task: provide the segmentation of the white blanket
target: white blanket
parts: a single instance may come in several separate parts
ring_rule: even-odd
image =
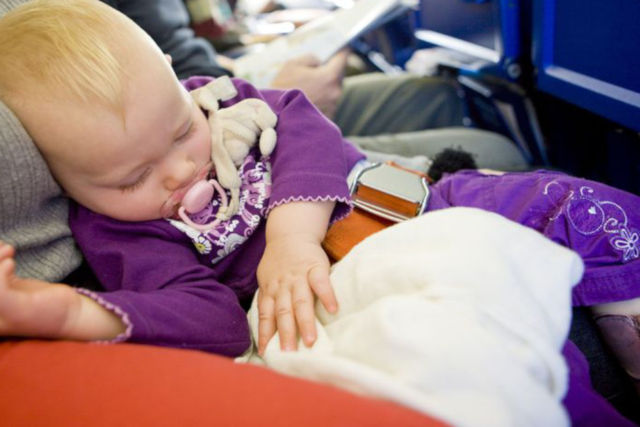
[[[560,426],[570,424],[561,403],[567,387],[567,369],[560,352],[567,335],[570,319],[570,290],[581,277],[584,268],[578,255],[531,230],[495,214],[469,208],[453,208],[434,212],[389,228],[364,240],[332,269],[331,278],[340,306],[338,314],[330,315],[318,304],[316,308],[319,339],[309,350],[300,341],[298,352],[282,352],[276,335],[270,342],[262,359],[253,353],[240,360],[264,364],[283,373],[332,384],[355,392],[392,400],[459,426]],[[248,315],[253,335],[257,340],[258,316],[255,302]]]

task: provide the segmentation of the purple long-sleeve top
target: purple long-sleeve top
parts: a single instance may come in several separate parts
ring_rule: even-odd
[[[337,201],[332,220],[344,217],[350,209],[346,176],[354,164],[364,156],[342,138],[340,131],[313,106],[300,91],[258,90],[242,80],[233,79],[239,96],[221,104],[223,108],[247,98],[263,99],[278,116],[276,148],[268,160],[272,184],[258,215],[249,230],[244,230],[242,244],[234,245],[222,258],[213,251],[198,251],[197,237],[176,222],[163,219],[141,222],[122,222],[93,212],[74,203],[70,211],[70,225],[77,243],[104,288],[104,293],[78,290],[120,316],[128,329],[115,340],[203,350],[230,356],[240,355],[249,347],[250,339],[246,315],[241,304],[251,299],[257,288],[256,270],[264,250],[266,216],[273,207],[287,202],[330,200]],[[211,78],[197,77],[183,82],[188,91],[210,82]],[[264,164],[258,159],[244,168]]]

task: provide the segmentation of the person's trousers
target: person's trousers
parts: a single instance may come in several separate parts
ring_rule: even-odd
[[[378,73],[370,73],[345,78],[344,91],[338,106],[334,120],[348,139],[362,149],[373,162],[387,159],[398,160],[395,156],[432,158],[446,148],[459,148],[472,154],[479,168],[506,170],[523,170],[528,166],[523,156],[512,141],[498,133],[463,127],[464,111],[463,101],[453,83],[440,77],[417,76],[406,74],[390,76]],[[409,167],[424,164],[424,160],[420,159],[413,163],[403,163]]]

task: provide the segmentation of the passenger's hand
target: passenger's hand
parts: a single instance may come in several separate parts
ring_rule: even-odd
[[[324,113],[330,119],[334,117],[339,99],[342,94],[342,83],[349,51],[343,49],[322,65],[313,55],[306,55],[286,62],[274,79],[271,86],[278,89],[291,89],[296,88],[302,90],[318,109]]]
[[[220,66],[232,72],[234,71],[235,61],[235,60],[231,58],[221,54],[217,54],[216,56],[216,60]]]
[[[13,258],[14,250],[11,246],[0,242],[0,336],[30,336],[46,338],[57,338],[64,334],[64,330],[74,309],[80,309],[80,296],[70,287],[59,284],[54,284],[34,279],[24,279],[14,275],[15,262]]]
[[[61,339],[84,340],[105,340],[114,338],[125,331],[125,326],[117,315],[86,296],[80,294],[70,286],[58,283],[52,283],[36,279],[22,278],[15,275],[14,248],[0,241],[0,336],[16,336]]]
[[[310,346],[315,342],[317,333],[315,325],[314,294],[318,297],[326,309],[333,314],[337,309],[337,302],[329,278],[329,261],[316,236],[296,233],[287,235],[268,241],[265,251],[258,268],[257,274],[260,290],[258,300],[259,319],[258,344],[258,353],[263,354],[267,344],[277,329],[279,334],[282,350],[297,350],[297,330],[306,346]]]

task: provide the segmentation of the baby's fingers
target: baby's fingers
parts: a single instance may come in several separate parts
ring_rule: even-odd
[[[321,63],[315,55],[311,54],[305,54],[300,56],[299,56],[290,60],[285,63],[286,65],[290,64],[303,65],[303,66],[316,67],[320,65]]]
[[[8,288],[11,276],[13,275],[15,267],[15,261],[11,258],[7,258],[3,259],[0,259],[0,288],[3,289]]]
[[[7,244],[2,241],[0,241],[0,260],[7,258],[13,257],[15,253],[14,249],[11,245]]]
[[[315,321],[314,302],[313,295],[309,286],[305,283],[301,283],[293,289],[293,304],[297,323],[300,331],[300,335],[304,343],[307,347],[311,346],[316,340],[316,332]]]
[[[275,304],[273,298],[264,294],[263,292],[260,292],[258,298],[258,311],[259,315],[258,336],[258,353],[262,356],[269,341],[275,333],[275,329],[276,325],[275,320]]]
[[[332,287],[329,278],[329,272],[328,268],[322,265],[318,265],[311,269],[308,274],[308,280],[312,290],[322,303],[326,310],[330,313],[335,313],[339,307]]]
[[[283,289],[278,295],[276,301],[276,319],[281,349],[285,351],[297,350],[297,334],[292,302],[292,295],[288,289]]]
[[[9,288],[10,282],[15,270],[15,262],[13,258],[14,250],[12,246],[8,245],[1,241],[0,242],[0,290],[5,290]]]

